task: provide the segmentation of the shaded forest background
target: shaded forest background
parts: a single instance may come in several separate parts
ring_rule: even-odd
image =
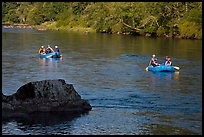
[[[120,34],[141,35],[151,36],[166,37],[172,37],[192,39],[202,39],[202,2],[2,2],[2,23],[8,23],[29,24],[35,27],[44,27],[48,29],[66,30],[73,29],[98,32],[103,33],[116,33]]]

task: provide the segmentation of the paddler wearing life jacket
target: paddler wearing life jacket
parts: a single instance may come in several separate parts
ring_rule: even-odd
[[[150,59],[150,64],[148,64],[154,66],[152,67],[159,66],[158,62],[156,61],[159,59],[157,59],[155,54],[153,54],[151,60]]]
[[[55,50],[53,51],[57,52],[60,52],[58,46],[55,46]]]
[[[46,54],[54,52],[54,51],[50,46],[49,44],[46,50]]]
[[[41,46],[39,50],[40,55],[41,54],[44,54],[45,53],[45,49],[44,46]]]
[[[172,66],[171,58],[168,56],[166,56],[164,65],[167,66]]]

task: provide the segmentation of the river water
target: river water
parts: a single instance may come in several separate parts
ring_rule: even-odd
[[[6,95],[10,95],[14,93],[23,85],[29,82],[50,79],[63,79],[69,84],[73,84],[77,92],[92,105],[92,110],[85,114],[75,115],[71,117],[63,116],[44,116],[30,120],[23,120],[13,119],[2,122],[2,134],[7,135],[17,134],[20,135],[60,134],[67,135],[107,135],[111,134],[120,135],[192,135],[202,134],[202,40],[182,40],[158,38],[137,37],[125,35],[93,34],[91,33],[66,32],[40,32],[29,29],[6,29],[2,28],[2,92]],[[180,67],[180,71],[173,73],[161,73],[146,72],[145,69],[149,63],[152,54],[156,54],[160,63],[162,63],[165,55],[170,56],[174,65]],[[52,46],[58,45],[63,56],[62,60],[39,59],[38,54],[38,50],[42,45],[47,46],[48,44]]]

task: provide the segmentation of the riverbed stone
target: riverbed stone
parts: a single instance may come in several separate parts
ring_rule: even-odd
[[[77,112],[77,113],[91,110],[92,108],[90,104],[87,100],[82,99],[80,95],[77,93],[72,84],[68,84],[62,79],[59,79],[55,80],[44,80],[40,81],[30,82],[24,85],[17,90],[17,92],[11,95],[7,96],[2,93],[2,117],[11,117],[24,116],[28,114],[36,113],[41,112]]]

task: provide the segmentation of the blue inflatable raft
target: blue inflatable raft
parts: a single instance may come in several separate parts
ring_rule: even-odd
[[[59,58],[63,55],[60,54],[60,52],[54,52],[50,53],[47,54],[45,53],[43,54],[39,54],[39,57],[42,58]]]
[[[162,64],[158,65],[160,66],[156,66],[154,67],[151,65],[147,67],[148,71],[159,72],[175,72],[175,68],[172,66],[166,66]]]

